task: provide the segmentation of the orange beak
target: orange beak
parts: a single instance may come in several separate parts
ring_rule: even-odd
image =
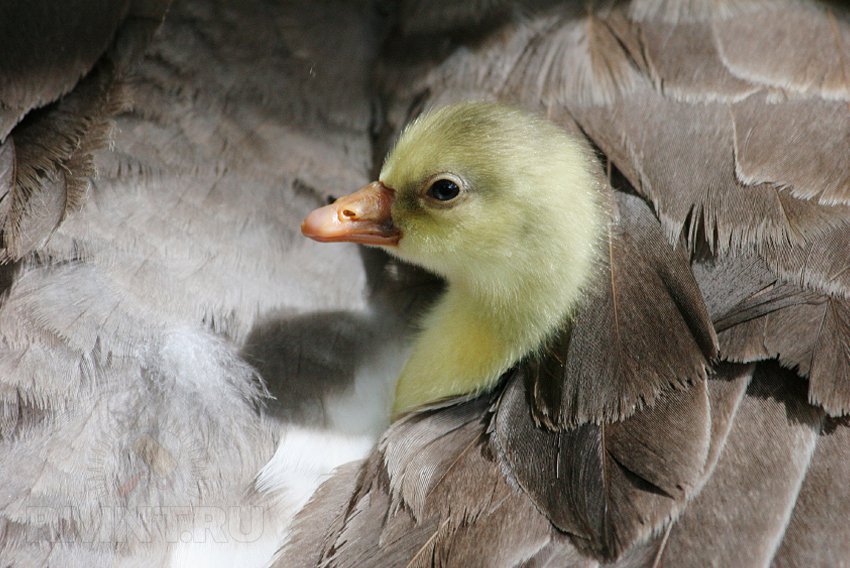
[[[391,208],[396,195],[393,190],[376,181],[369,184],[355,192],[337,199],[334,203],[314,210],[306,217],[301,226],[302,233],[309,238],[322,242],[350,242],[380,246],[395,246],[401,237],[400,231],[392,224]]]

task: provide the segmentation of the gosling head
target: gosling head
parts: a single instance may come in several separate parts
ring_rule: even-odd
[[[311,213],[301,226],[304,235],[320,241],[351,241],[384,248],[387,252],[443,276],[450,282],[462,282],[496,288],[525,274],[540,274],[542,266],[551,263],[569,264],[575,272],[588,272],[603,223],[598,167],[588,146],[552,123],[527,112],[495,104],[474,102],[452,105],[424,115],[409,124],[386,159],[378,181]]]

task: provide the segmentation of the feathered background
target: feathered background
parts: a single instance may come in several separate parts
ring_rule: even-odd
[[[788,0],[595,2],[296,2],[200,0],[5,2],[0,7],[0,224],[2,236],[0,335],[0,566],[189,565],[191,545],[232,544],[262,566],[278,551],[279,566],[842,566],[850,554],[850,205],[850,13],[844,3]],[[604,278],[573,327],[550,345],[552,356],[525,362],[487,396],[411,415],[389,427],[368,457],[337,470],[289,526],[301,502],[259,473],[283,441],[311,432],[357,436],[365,452],[383,425],[380,417],[343,425],[330,409],[344,397],[386,403],[387,393],[363,377],[381,375],[411,321],[436,290],[432,279],[352,246],[321,246],[300,237],[298,223],[310,209],[371,180],[399,129],[423,109],[464,99],[500,100],[537,111],[594,144],[617,197]],[[303,463],[284,466],[293,485]]]

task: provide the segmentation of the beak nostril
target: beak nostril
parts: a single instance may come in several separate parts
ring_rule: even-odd
[[[307,216],[302,224],[302,233],[309,238],[322,242],[352,242],[377,246],[394,246],[400,241],[400,232],[392,224],[391,211],[394,195],[390,190],[374,182],[353,193],[339,198],[334,203],[317,208]]]

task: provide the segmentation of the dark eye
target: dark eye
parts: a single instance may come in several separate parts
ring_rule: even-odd
[[[448,179],[439,179],[434,181],[427,191],[427,195],[432,198],[439,201],[449,201],[457,197],[460,192],[460,188],[458,184]]]

